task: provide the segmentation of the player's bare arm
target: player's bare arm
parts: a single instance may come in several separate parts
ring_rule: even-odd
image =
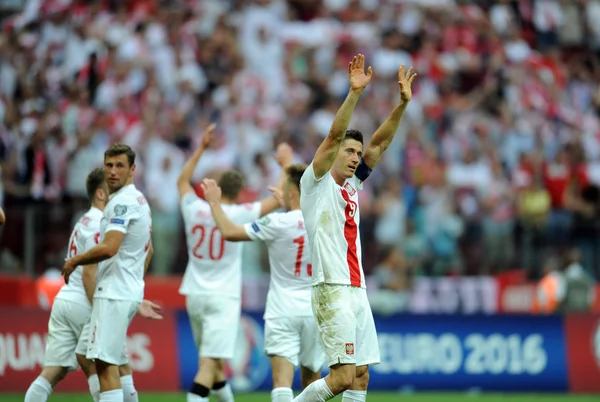
[[[286,143],[282,143],[277,147],[275,159],[282,169],[282,172],[277,186],[268,188],[273,194],[273,195],[261,201],[261,211],[260,216],[262,217],[278,209],[282,206],[281,197],[281,189],[282,189],[286,179],[285,169],[293,163],[293,149]]]
[[[216,124],[212,122],[205,130],[202,136],[202,140],[200,145],[189,159],[185,163],[177,182],[179,193],[181,199],[186,193],[195,192],[191,184],[191,180],[195,169],[203,153],[209,146],[213,139],[213,134]]]
[[[145,260],[144,265],[144,276],[146,275],[153,255],[153,245],[151,241],[150,240],[149,246],[148,253]]]
[[[378,163],[384,151],[386,150],[393,140],[406,109],[412,97],[412,93],[411,86],[417,74],[413,72],[413,67],[409,68],[408,72],[405,72],[405,67],[403,64],[398,71],[398,83],[400,91],[400,99],[398,103],[384,122],[376,131],[372,137],[363,156],[364,163],[372,170]]]
[[[1,226],[5,223],[6,219],[5,214],[2,208],[0,208],[0,226]]]
[[[105,234],[103,241],[99,244],[82,254],[77,255],[70,259],[67,259],[64,264],[62,273],[64,277],[65,283],[68,283],[69,277],[76,268],[77,266],[82,265],[96,264],[113,257],[117,253],[126,233],[115,230],[111,230]]]
[[[213,218],[224,239],[228,241],[251,241],[243,226],[236,224],[229,219],[223,210],[220,203],[221,197],[221,189],[215,181],[210,179],[204,179],[201,184],[205,198],[211,208]]]
[[[89,302],[93,305],[93,299],[96,285],[97,269],[98,268],[97,264],[89,264],[91,265],[86,265],[82,267],[82,280],[85,292]]]
[[[369,66],[365,75],[365,68],[364,55],[360,54],[353,58],[348,67],[350,86],[349,93],[337,113],[329,133],[317,150],[313,162],[313,166],[315,178],[319,179],[325,175],[331,168],[335,160],[342,142],[351,120],[352,114],[358,101],[360,96],[371,80],[372,74],[372,68]]]

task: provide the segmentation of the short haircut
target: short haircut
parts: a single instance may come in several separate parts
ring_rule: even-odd
[[[130,167],[135,164],[136,153],[132,150],[130,146],[121,143],[117,143],[112,145],[106,150],[104,154],[104,158],[126,154]]]
[[[94,201],[96,190],[102,187],[105,181],[105,174],[103,168],[96,168],[87,176],[86,183],[86,189],[89,200],[92,202]]]
[[[363,136],[361,132],[357,130],[351,129],[350,129],[346,131],[345,135],[344,140],[352,139],[357,141],[363,144]]]
[[[242,189],[244,184],[243,176],[240,172],[232,170],[224,172],[219,179],[218,184],[222,191],[222,195],[226,198],[231,201],[235,201]]]
[[[289,166],[285,170],[287,176],[287,180],[295,186],[300,190],[300,184],[301,178],[305,171],[308,165],[302,164],[294,164]]]

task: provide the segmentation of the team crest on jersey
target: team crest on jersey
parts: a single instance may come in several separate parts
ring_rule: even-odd
[[[354,355],[354,344],[352,343],[346,343],[346,354],[349,355]]]
[[[348,193],[351,197],[355,195],[356,193],[356,191],[352,185],[348,182],[346,182],[344,186],[344,188]]]
[[[114,212],[116,216],[120,216],[125,214],[127,211],[127,206],[119,204],[114,207]]]

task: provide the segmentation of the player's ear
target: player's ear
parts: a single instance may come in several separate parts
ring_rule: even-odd
[[[131,173],[133,174],[135,172],[136,168],[136,164],[133,164],[131,167]]]

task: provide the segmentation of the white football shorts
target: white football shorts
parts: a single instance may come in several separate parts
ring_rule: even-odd
[[[274,318],[265,320],[265,353],[269,356],[279,356],[284,358],[297,367],[299,365],[308,369],[313,372],[320,372],[325,360],[318,335],[318,330],[315,318],[311,316],[309,317],[298,317]]]
[[[94,301],[90,323],[89,339],[86,357],[93,360],[97,359],[110,364],[117,365],[122,365],[128,363],[128,358],[124,345],[126,341],[127,330],[139,307],[140,303],[136,301],[107,299],[103,298],[95,298]]]
[[[240,319],[241,309],[241,303],[239,299],[231,297],[215,295],[190,295],[186,297],[186,306],[195,342],[198,349],[199,356],[203,357],[219,359],[233,359]]]
[[[85,324],[89,321],[91,311],[90,307],[61,299],[55,299],[52,308],[48,326],[48,334],[44,362],[44,367],[67,367],[71,370],[77,369],[78,365],[75,353],[78,341],[84,329]]]
[[[318,328],[323,349],[327,362],[330,367],[336,364],[354,364],[360,366],[380,363],[380,354],[377,335],[374,320],[365,289],[346,285],[326,284],[322,283],[312,287],[312,305]]]

